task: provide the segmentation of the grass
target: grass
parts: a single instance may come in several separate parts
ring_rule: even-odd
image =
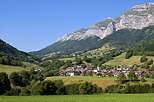
[[[0,63],[0,72],[6,72],[7,74],[11,74],[13,72],[17,72],[23,70],[23,68],[21,67],[16,66],[2,65]]]
[[[107,44],[105,45],[100,48],[88,51],[87,53],[91,53],[91,54],[104,52],[115,49],[115,47],[109,47],[110,44]]]
[[[86,82],[91,82],[93,84],[99,85],[98,86],[103,88],[103,89],[110,85],[118,84],[117,83],[117,78],[115,77],[104,77],[90,76],[55,76],[53,77],[47,77],[46,80],[63,80],[63,81],[65,85],[69,84],[78,83],[82,83],[88,81]],[[154,83],[154,79],[148,78],[145,79],[148,81],[144,82],[140,82],[142,81],[136,82],[129,82],[129,84],[150,84]]]
[[[107,65],[115,66],[120,65],[132,65],[136,64],[140,65],[144,63],[140,63],[140,60],[141,56],[133,56],[129,59],[125,59],[125,57],[126,53],[124,53],[116,57],[112,60],[105,63]],[[147,56],[147,57],[149,60],[152,59],[154,60],[154,56]]]
[[[22,70],[30,70],[32,68],[37,69],[41,69],[43,68],[38,66],[38,65],[27,63],[29,62],[23,62],[24,65],[26,65],[26,68],[21,67],[17,66],[3,65],[0,64],[0,72],[4,72],[10,75],[12,72],[18,72]]]
[[[64,77],[66,76],[56,76],[54,77],[47,77],[46,80],[63,80],[64,84],[66,85],[67,84],[78,83],[82,83],[87,81],[97,85],[100,87],[105,88],[109,85],[111,85],[116,84],[115,79],[116,81],[116,77],[100,77],[100,78],[96,76],[90,77],[92,76],[73,76],[75,77],[69,76]]]
[[[61,58],[58,60],[65,61],[69,60],[74,61],[75,59],[75,57],[70,57],[72,58]]]
[[[35,64],[32,64],[27,62],[23,62],[24,65],[26,65],[26,69],[29,70],[33,68],[36,69],[43,69],[43,68]]]
[[[44,96],[0,96],[0,102],[154,102],[154,94],[99,94],[97,95],[60,95]]]

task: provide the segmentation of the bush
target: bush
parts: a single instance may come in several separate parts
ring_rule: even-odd
[[[20,94],[21,90],[21,89],[14,88],[12,89],[11,90],[6,92],[5,94],[4,92],[4,95],[9,96],[18,96]]]

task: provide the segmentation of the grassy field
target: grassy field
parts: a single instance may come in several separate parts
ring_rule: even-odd
[[[43,69],[43,68],[35,64],[32,64],[27,62],[23,62],[24,65],[26,65],[26,69],[29,70],[32,68],[37,69]]]
[[[13,72],[17,72],[23,70],[23,68],[21,67],[13,66],[5,65],[1,65],[0,63],[0,72],[6,72],[7,74],[11,74]]]
[[[125,59],[125,54],[127,53],[125,53],[121,54],[121,55],[116,57],[112,60],[105,63],[107,65],[115,66],[120,65],[132,65],[136,64],[140,65],[143,63],[140,63],[140,60],[141,56],[134,56],[129,59]],[[154,56],[147,56],[147,57],[149,60],[152,59],[154,60]]]
[[[90,76],[56,76],[54,77],[47,77],[46,80],[63,80],[63,81],[65,85],[75,83],[82,83],[88,81],[86,82],[91,82],[93,84],[99,85],[98,86],[103,88],[103,89],[110,85],[117,84],[117,78],[115,77],[104,77]],[[148,81],[144,82],[140,82],[142,81],[136,82],[129,82],[129,84],[150,84],[154,83],[154,79],[148,78],[145,79]]]
[[[69,60],[74,61],[75,59],[75,57],[70,57],[72,58],[61,58],[58,60],[65,61]]]
[[[26,67],[26,68],[21,67],[17,66],[3,65],[0,64],[0,72],[6,72],[7,74],[11,74],[13,72],[17,72],[23,70],[30,70],[31,68],[38,69],[42,69],[42,67],[37,66],[39,65],[32,64],[25,62],[22,63],[27,66]]]
[[[154,94],[99,94],[97,95],[61,95],[45,96],[0,96],[0,102],[154,102]]]
[[[91,53],[91,54],[104,52],[115,49],[115,47],[110,47],[112,46],[109,47],[110,44],[107,44],[103,46],[102,47],[97,49],[91,50],[85,53]]]
[[[46,80],[63,80],[64,84],[80,83],[86,82],[87,81],[97,85],[100,87],[105,88],[109,85],[117,84],[116,83],[116,77],[101,77],[93,76],[95,77],[87,76],[73,76],[75,77],[70,76],[64,77],[66,76],[58,76],[54,77],[47,77]]]

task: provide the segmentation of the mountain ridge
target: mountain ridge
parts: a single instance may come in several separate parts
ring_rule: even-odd
[[[46,54],[59,52],[64,54],[73,53],[79,51],[86,51],[96,49],[103,46],[103,44],[107,43],[111,43],[113,46],[124,47],[131,45],[144,40],[144,37],[150,36],[148,35],[146,35],[146,29],[148,29],[148,27],[153,30],[154,20],[154,3],[147,3],[149,4],[137,5],[133,7],[128,11],[117,18],[115,19],[109,18],[106,20],[93,25],[87,29],[85,29],[83,28],[75,32],[69,34],[65,34],[63,37],[53,44],[45,48],[38,51],[32,52],[30,52],[30,54],[40,56],[42,56]],[[153,35],[149,35],[152,36],[153,39]],[[95,38],[95,40],[92,39]],[[144,33],[141,32],[143,31]],[[135,37],[137,38],[132,38]],[[86,43],[89,42],[88,44]]]
[[[1,39],[0,40],[0,54],[1,58],[3,56],[11,56],[21,61],[31,62],[40,61],[37,57],[31,55],[23,51],[21,51],[14,47],[10,45]]]
[[[117,18],[114,19],[110,18],[106,19],[106,20],[93,25],[87,29],[84,29],[84,32],[80,32],[80,30],[77,31],[69,34],[64,35],[63,37],[58,40],[59,41],[76,40],[80,40],[90,36],[97,36],[102,39],[111,34],[115,31],[122,29],[128,28],[135,29],[141,29],[145,27],[147,27],[151,25],[154,25],[154,3],[147,3],[149,4],[137,5],[133,7],[128,11]]]

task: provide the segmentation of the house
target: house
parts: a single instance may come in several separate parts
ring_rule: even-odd
[[[77,71],[70,71],[69,70],[68,75],[73,76],[80,76],[81,72]]]

